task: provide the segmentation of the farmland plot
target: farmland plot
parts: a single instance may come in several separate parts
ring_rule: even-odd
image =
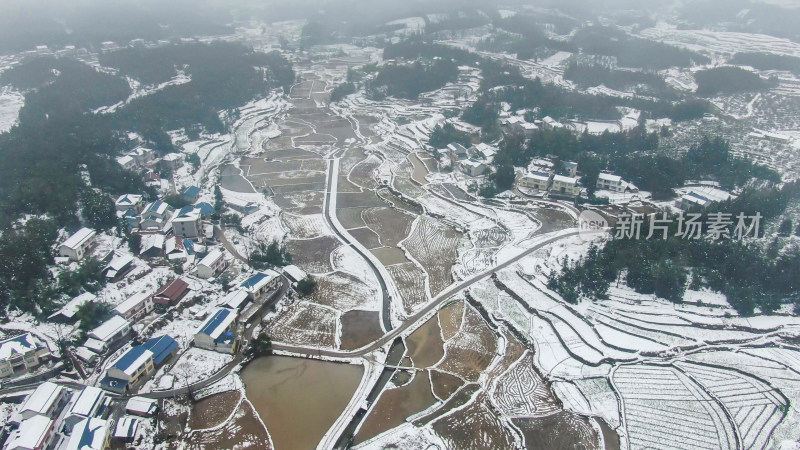
[[[338,271],[328,274],[314,277],[318,284],[316,289],[311,297],[311,301],[343,312],[355,309],[371,309],[375,306],[378,293],[376,288],[368,285],[358,278],[348,273]]]
[[[497,337],[479,314],[472,307],[466,307],[464,318],[459,332],[445,344],[445,357],[437,366],[437,368],[457,375],[468,381],[477,381],[480,375],[489,365],[496,355],[497,349]]]
[[[426,292],[424,282],[425,273],[412,262],[397,264],[386,267],[402,298],[402,306],[405,312],[410,315],[412,312],[427,302],[428,298]]]
[[[376,155],[371,155],[354,166],[350,172],[348,178],[354,184],[365,189],[375,189],[379,186],[374,173],[381,163],[381,161]]]
[[[381,245],[389,247],[396,247],[401,241],[407,237],[411,229],[414,217],[399,210],[387,207],[365,209],[363,213],[362,217],[367,226],[373,230],[380,237]]]
[[[720,406],[696,384],[686,376],[671,367],[663,366],[633,365],[635,366],[621,366],[614,372],[613,382],[622,398],[626,425],[630,444],[632,449],[658,447],[687,448],[728,449],[737,447],[732,427]]]
[[[493,410],[486,394],[480,393],[467,406],[449,415],[434,422],[432,426],[434,430],[445,442],[448,448],[479,449],[489,449],[512,448],[516,445],[514,436],[505,426],[501,420]]]
[[[538,418],[515,418],[511,420],[522,433],[525,440],[525,447],[529,449],[600,449],[599,435],[586,418],[577,415],[568,411],[563,411],[552,415]]]
[[[692,378],[706,388],[729,412],[735,423],[744,448],[765,448],[774,427],[783,419],[783,413],[779,410],[788,406],[785,399],[768,385],[754,378],[729,370],[689,363],[677,363],[678,367],[683,370]]]
[[[422,266],[428,275],[430,295],[433,297],[443,290],[453,282],[451,271],[457,257],[457,249],[462,235],[456,231],[431,218],[424,216],[420,216],[415,223],[411,233],[401,244]]]
[[[304,215],[295,215],[287,213],[280,214],[282,225],[288,229],[291,236],[297,239],[311,239],[330,234],[329,230],[322,214]]]
[[[287,246],[289,251],[292,256],[292,263],[309,273],[315,274],[328,273],[333,271],[330,259],[331,254],[340,244],[338,240],[330,235],[317,238],[304,240],[289,240]]]
[[[505,415],[514,416],[542,416],[552,414],[560,409],[549,388],[533,367],[533,355],[527,354],[522,358],[507,372],[498,379],[496,389],[493,395],[494,401]]]
[[[298,302],[290,307],[275,318],[269,321],[265,328],[267,332],[275,341],[289,344],[319,347],[335,348],[336,344],[338,317],[338,313],[329,308],[307,302]]]

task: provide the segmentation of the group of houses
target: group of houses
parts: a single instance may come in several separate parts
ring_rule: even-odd
[[[547,193],[551,196],[563,198],[572,199],[580,195],[586,186],[582,186],[581,179],[577,174],[578,166],[577,162],[567,161],[562,162],[560,173],[556,172],[553,162],[548,160],[534,160],[528,172],[517,179],[517,188],[538,193]],[[623,193],[638,192],[638,187],[624,180],[620,176],[608,173],[600,173],[594,186],[597,191],[608,191],[612,193]]]
[[[44,382],[28,395],[3,427],[8,434],[3,450],[104,450],[110,446],[112,439],[118,440],[121,445],[132,441],[138,431],[141,418],[154,415],[156,411],[156,401],[135,396],[127,402],[124,415],[116,419],[112,412],[112,399],[100,388],[89,386],[76,390],[51,382]]]

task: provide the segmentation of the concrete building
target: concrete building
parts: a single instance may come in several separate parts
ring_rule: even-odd
[[[704,209],[713,204],[712,200],[700,194],[693,192],[689,192],[688,194],[682,195],[677,205],[680,209],[684,210],[697,209]]]
[[[201,192],[200,188],[196,186],[190,186],[186,188],[181,192],[182,198],[187,201],[193,204],[198,200]]]
[[[479,159],[487,163],[491,163],[499,150],[495,147],[485,143],[480,143],[475,145],[474,145],[469,148],[469,153],[472,158]]]
[[[154,337],[145,342],[142,346],[153,353],[153,365],[158,368],[170,360],[176,355],[179,348],[179,345],[177,341],[168,335],[161,335],[163,336]]]
[[[106,376],[101,382],[101,386],[106,389],[121,393],[128,392],[154,373],[155,369],[152,352],[143,346],[135,346],[123,354],[111,365],[106,372]]]
[[[38,415],[49,417],[57,417],[69,399],[69,391],[63,387],[49,381],[41,384],[27,397],[18,410],[18,414],[22,420],[26,420]]]
[[[254,302],[258,301],[269,291],[277,287],[280,282],[280,275],[276,272],[272,270],[266,270],[266,271],[258,273],[254,275],[242,283],[240,287],[247,292],[248,298]]]
[[[117,211],[126,211],[133,210],[137,214],[141,212],[144,206],[143,202],[143,198],[141,195],[129,194],[123,194],[116,200],[115,205]]]
[[[97,418],[86,418],[79,422],[74,428],[70,438],[66,445],[61,447],[59,450],[104,450],[109,446],[111,431],[111,425],[109,421]]]
[[[201,210],[191,207],[187,207],[175,213],[172,219],[172,223],[173,233],[178,236],[185,238],[196,239],[202,237],[202,221]]]
[[[126,253],[117,253],[115,252],[111,260],[104,270],[106,279],[112,282],[116,282],[124,278],[130,271],[133,267],[133,262],[134,260],[132,256]]]
[[[484,174],[488,171],[489,167],[484,163],[472,160],[464,160],[459,162],[459,167],[461,172],[469,176],[474,177],[480,176]]]
[[[466,148],[462,145],[458,143],[452,143],[447,145],[447,149],[452,155],[452,156],[458,160],[463,160],[469,158],[469,153]]]
[[[619,193],[624,192],[629,189],[630,191],[629,184],[625,182],[620,176],[611,174],[604,173],[600,173],[595,187],[599,190],[606,190]]]
[[[518,187],[527,189],[536,190],[544,192],[549,189],[553,175],[549,173],[539,172],[531,172],[521,177],[518,181]]]
[[[125,442],[129,442],[133,440],[137,433],[139,425],[139,420],[133,417],[128,416],[124,416],[117,421],[113,435],[113,438]]]
[[[114,313],[132,323],[137,321],[143,318],[153,310],[154,306],[151,296],[145,293],[137,293],[116,306],[113,311]]]
[[[74,261],[77,261],[81,260],[90,248],[94,241],[96,235],[95,231],[88,228],[81,228],[59,246],[59,256],[67,257]]]
[[[306,277],[307,273],[295,265],[290,265],[283,268],[282,271],[284,275],[292,284],[295,284]]]
[[[115,315],[93,330],[87,336],[101,344],[99,350],[105,351],[114,344],[129,336],[131,330],[129,322],[121,316]],[[86,347],[93,351],[98,349],[90,347],[87,339]]]
[[[174,209],[167,204],[159,200],[150,203],[142,210],[140,221],[140,228],[144,230],[163,231],[174,213]]]
[[[563,161],[562,166],[568,177],[573,177],[573,178],[577,177],[578,163],[573,161]]]
[[[11,432],[3,450],[48,450],[53,443],[54,438],[57,434],[54,429],[55,427],[55,421],[43,415],[37,415],[22,421],[17,429]]]
[[[205,256],[197,265],[197,276],[206,279],[214,277],[221,273],[227,266],[227,261],[225,260],[224,253],[218,249],[214,249]]]
[[[173,306],[180,302],[188,293],[190,291],[188,283],[180,278],[176,278],[163,286],[153,295],[153,303],[164,306]]]
[[[132,397],[127,401],[125,408],[126,413],[138,416],[147,417],[155,415],[158,409],[158,400],[141,397]]]
[[[551,194],[564,197],[577,197],[580,193],[580,188],[578,185],[578,181],[576,178],[559,175],[554,175],[550,191]]]
[[[241,311],[251,302],[251,300],[247,291],[243,289],[237,289],[230,292],[224,297],[219,305],[232,310]]]
[[[86,386],[77,396],[73,402],[64,419],[63,426],[66,433],[70,434],[77,424],[88,418],[99,418],[103,416],[108,409],[109,404],[109,400],[104,391],[96,387],[90,386]]]
[[[0,341],[0,378],[6,378],[12,376],[17,372],[28,371],[33,370],[50,357],[50,351],[47,344],[31,333],[27,333],[15,337]]]
[[[237,342],[237,338],[235,333],[236,321],[237,316],[236,312],[226,308],[218,308],[210,314],[208,318],[203,322],[194,335],[194,342],[197,347],[209,350],[225,353],[235,353]]]

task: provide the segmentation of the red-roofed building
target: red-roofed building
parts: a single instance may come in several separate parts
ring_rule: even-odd
[[[177,304],[189,291],[189,285],[183,280],[178,278],[163,286],[157,291],[153,298],[153,302],[160,305],[171,306]]]

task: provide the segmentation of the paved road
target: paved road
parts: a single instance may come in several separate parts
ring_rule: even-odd
[[[360,357],[373,351],[385,345],[408,329],[412,327],[425,318],[432,311],[441,305],[454,295],[499,271],[508,267],[543,247],[559,240],[578,235],[579,231],[575,230],[568,233],[559,235],[546,239],[509,260],[493,268],[480,273],[442,292],[420,311],[410,317],[400,325],[372,343],[360,349],[349,351],[332,350],[277,344],[272,345],[274,349],[293,353],[318,355],[330,357],[349,358]]]

